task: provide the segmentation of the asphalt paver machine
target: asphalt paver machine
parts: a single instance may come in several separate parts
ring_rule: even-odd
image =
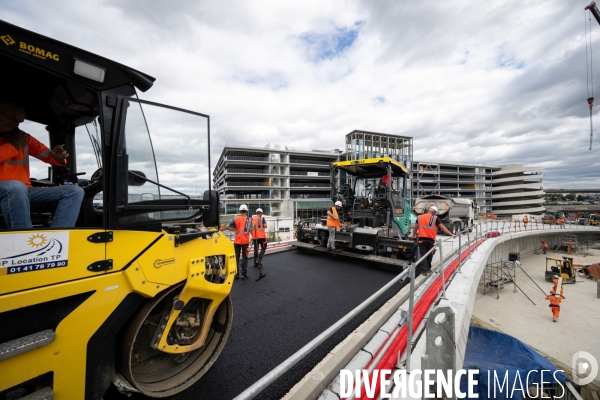
[[[408,239],[411,211],[411,199],[407,180],[408,172],[405,166],[389,157],[333,162],[330,171],[331,197],[332,201],[341,201],[343,205],[340,214],[340,219],[343,226],[335,236],[336,248],[341,250],[343,254],[378,256],[386,263],[385,257],[401,260],[411,260],[414,255],[415,241]],[[325,221],[313,225],[303,220],[298,226],[296,247],[324,249],[329,236]],[[341,174],[345,175],[346,182],[338,183]]]

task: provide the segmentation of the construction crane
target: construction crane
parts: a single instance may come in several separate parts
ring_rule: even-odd
[[[588,97],[587,101],[589,106],[590,112],[590,146],[589,150],[593,149],[592,148],[593,130],[592,115],[592,111],[594,99],[593,94],[593,77],[592,79],[592,94],[593,95],[589,96],[589,87],[588,90]],[[585,10],[589,10],[599,24],[600,24],[600,12],[597,7],[595,2],[591,2],[590,4],[585,7]],[[587,42],[586,44],[586,60],[587,58]],[[587,23],[586,25],[586,35],[587,33]],[[590,34],[590,42],[591,40],[591,32]],[[590,28],[591,31],[591,25]],[[590,46],[591,49],[591,43]],[[591,52],[590,55],[591,58]],[[591,61],[590,64],[591,66]]]

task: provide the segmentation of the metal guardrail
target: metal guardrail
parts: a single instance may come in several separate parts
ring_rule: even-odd
[[[262,157],[242,156],[230,156],[225,156],[225,160],[242,161],[263,161],[261,162],[269,161],[269,157]]]
[[[316,183],[304,182],[300,183],[296,182],[291,182],[289,187],[297,187],[316,188],[314,187],[323,188],[330,188],[331,186],[330,184],[322,183]]]
[[[301,159],[297,159],[291,158],[290,160],[290,164],[304,164],[319,165],[323,165],[328,166],[332,162],[328,161],[313,160]]]
[[[290,175],[297,176],[314,176],[325,177],[329,177],[330,174],[327,172],[317,172],[317,175],[308,175],[308,172],[306,171],[290,171]]]
[[[228,181],[230,182],[226,182],[224,186],[226,187],[229,186],[259,186],[270,187],[270,185],[266,183],[262,182],[236,182]]]
[[[231,168],[227,168],[225,173],[237,173],[256,174],[268,174],[268,171],[266,171],[262,169],[251,169]]]
[[[254,200],[271,199],[270,195],[266,194],[262,194],[261,193],[257,194],[239,194],[237,195],[227,194],[224,196],[222,196],[222,198],[227,199],[243,199]]]

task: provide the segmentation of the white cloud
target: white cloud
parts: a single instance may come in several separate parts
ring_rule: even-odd
[[[491,2],[452,0],[443,2],[349,1],[204,1],[163,1],[71,0],[43,3],[27,0],[0,4],[1,17],[7,21],[110,58],[158,78],[153,88],[139,97],[211,115],[213,165],[225,143],[259,145],[275,143],[304,148],[342,149],[345,135],[355,129],[414,136],[415,158],[499,164],[521,163],[544,166],[545,187],[599,187],[599,142],[588,152],[589,132],[582,5],[558,1],[508,1]],[[357,33],[347,45],[349,31]]]

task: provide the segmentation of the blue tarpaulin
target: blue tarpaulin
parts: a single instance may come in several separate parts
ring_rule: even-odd
[[[547,386],[558,383],[562,383],[567,380],[566,376],[549,361],[520,341],[508,335],[471,325],[469,331],[463,370],[479,370],[478,378],[478,384],[473,392],[479,394],[478,399],[519,399],[524,398],[528,388],[537,384],[539,389],[542,385]],[[467,393],[467,381],[464,375],[461,381],[461,389],[462,393]],[[557,395],[561,394],[560,388]],[[551,336],[547,340],[553,340]]]

